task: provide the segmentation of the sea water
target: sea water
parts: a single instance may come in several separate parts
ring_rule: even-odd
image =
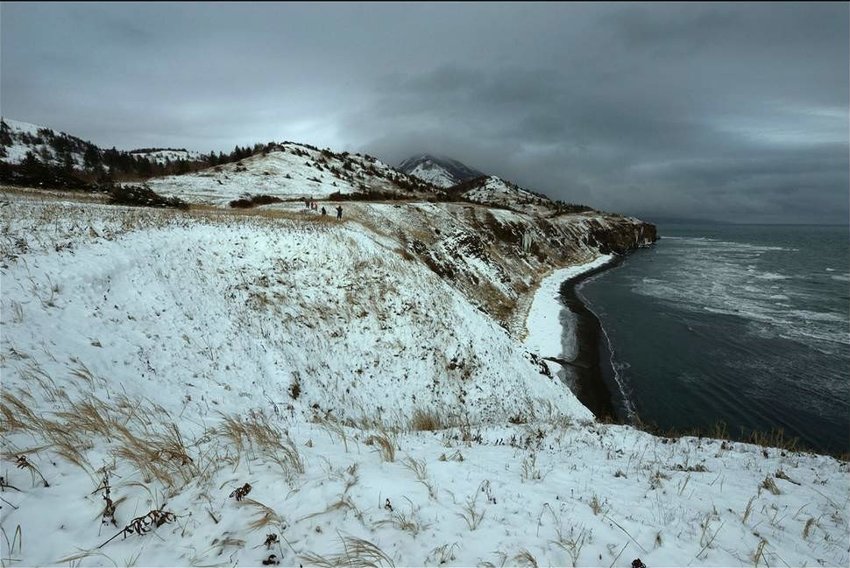
[[[662,237],[654,246],[629,255],[621,264],[578,283],[577,294],[599,318],[607,340],[624,411],[663,429],[711,431],[722,422],[730,435],[746,439],[753,431],[769,432],[781,429],[786,439],[798,437],[801,446],[818,451],[850,453],[850,233],[847,226],[666,225],[658,228]]]

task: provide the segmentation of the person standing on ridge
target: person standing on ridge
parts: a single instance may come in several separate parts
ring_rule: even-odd
[[[337,213],[337,219],[340,220],[342,219],[342,212],[343,210],[341,205],[340,205],[336,207]]]

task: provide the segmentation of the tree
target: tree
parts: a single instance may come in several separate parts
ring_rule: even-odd
[[[95,146],[89,144],[86,148],[84,155],[84,165],[85,169],[94,171],[102,162],[100,154]]]

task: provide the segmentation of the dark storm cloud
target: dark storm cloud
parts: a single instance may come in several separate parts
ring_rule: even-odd
[[[61,129],[106,146],[183,146],[206,151],[270,140],[293,139],[344,150],[367,151],[393,164],[422,151],[446,155],[561,199],[632,214],[722,218],[734,221],[848,222],[848,6],[844,4],[530,4],[7,4],[2,4],[2,99],[4,115]]]

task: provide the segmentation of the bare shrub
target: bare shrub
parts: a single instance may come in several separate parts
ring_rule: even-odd
[[[413,412],[411,420],[411,429],[415,431],[431,431],[440,430],[445,427],[441,417],[434,411],[427,411],[418,409]]]

